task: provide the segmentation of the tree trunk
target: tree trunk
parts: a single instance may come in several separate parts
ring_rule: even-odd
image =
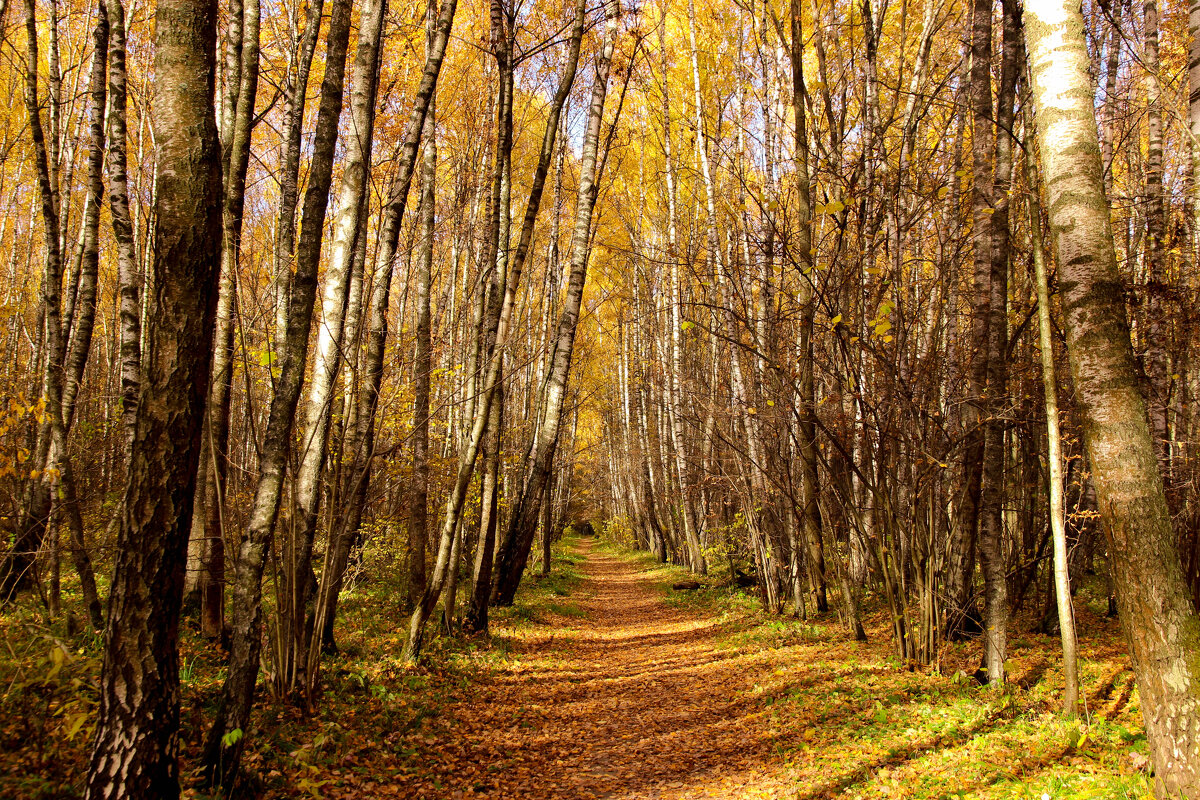
[[[247,0],[243,6],[239,40],[236,47],[238,85],[235,89],[225,154],[222,261],[213,358],[198,484],[204,488],[193,522],[192,536],[200,538],[199,574],[196,581],[202,635],[213,639],[221,636],[224,626],[224,595],[225,573],[224,511],[233,369],[234,339],[244,202],[259,71],[260,3],[256,0]]]
[[[316,292],[320,248],[331,181],[350,25],[350,0],[336,0],[331,16],[326,62],[308,185],[305,196],[296,268],[289,297],[287,334],[281,356],[280,375],[271,405],[260,458],[260,473],[235,569],[231,620],[232,636],[229,670],[204,752],[205,783],[212,785],[231,786],[244,744],[258,671],[261,642],[261,606],[262,574],[277,519],[293,424],[304,374]],[[241,729],[243,736],[227,747],[225,743],[228,732]]]
[[[980,565],[984,580],[984,655],[990,683],[1003,683],[1007,647],[1006,638],[1009,613],[1004,555],[1005,417],[1007,413],[1007,369],[1008,329],[1007,320],[1010,186],[1012,182],[1012,137],[1017,75],[1021,63],[1020,14],[1015,1],[1004,1],[1003,52],[995,119],[996,128],[994,165],[990,183],[990,215],[983,218],[987,226],[978,229],[977,237],[990,236],[990,246],[985,250],[989,263],[986,349],[983,356],[985,362],[984,439],[978,523]]]
[[[299,518],[292,552],[294,560],[285,571],[290,580],[283,598],[290,604],[285,615],[293,624],[285,632],[285,648],[294,669],[286,678],[289,690],[310,693],[315,684],[316,654],[311,647],[316,616],[308,609],[313,597],[312,552],[320,504],[320,475],[328,452],[329,432],[335,398],[334,388],[346,345],[344,334],[357,238],[367,233],[359,224],[366,194],[372,150],[380,41],[385,0],[372,0],[360,25],[352,78],[350,135],[346,138],[343,168],[332,229],[333,239],[325,268],[321,315],[312,377],[301,430],[299,462],[294,491]]]
[[[275,296],[275,347],[282,348],[287,334],[289,291],[295,246],[295,217],[299,196],[299,176],[304,118],[310,69],[319,36],[324,0],[313,0],[308,9],[305,27],[294,62],[290,64],[285,89],[287,103],[285,112],[286,128],[282,174],[280,178],[280,201],[275,244],[275,274],[273,291]]]
[[[803,71],[803,44],[802,7],[799,0],[792,0],[791,15],[790,59],[792,71],[792,102],[794,118],[795,178],[797,188],[796,219],[796,236],[793,257],[800,272],[800,313],[798,337],[797,445],[799,451],[800,509],[809,568],[816,578],[813,583],[815,607],[819,613],[828,612],[828,606],[819,502],[814,350],[813,337],[816,301],[811,214],[811,190],[809,174],[809,152],[805,110],[806,92]]]
[[[600,133],[619,9],[613,0],[605,0],[606,26],[605,35],[597,61],[580,163],[580,175],[566,300],[558,323],[552,367],[548,375],[538,433],[532,448],[531,467],[524,477],[521,493],[513,507],[511,520],[497,555],[492,600],[495,605],[511,605],[523,573],[537,525],[537,514],[557,443],[568,376],[590,252],[589,239],[597,192]]]
[[[1143,5],[1144,53],[1148,99],[1146,120],[1147,146],[1145,167],[1146,269],[1146,299],[1145,370],[1147,381],[1148,412],[1158,454],[1160,470],[1170,498],[1172,488],[1169,445],[1170,361],[1163,304],[1167,278],[1165,272],[1166,238],[1166,214],[1163,190],[1163,112],[1161,94],[1159,43],[1159,16],[1157,0],[1146,0]]]
[[[52,490],[49,472],[43,468],[50,454],[51,432],[62,425],[62,361],[63,355],[62,298],[63,264],[59,231],[59,202],[41,116],[37,77],[39,68],[36,10],[35,0],[25,0],[24,6],[27,43],[24,98],[34,152],[41,207],[44,247],[41,320],[43,371],[41,393],[45,403],[46,419],[39,424],[33,458],[36,472],[29,480],[24,493],[14,544],[0,571],[0,600],[11,600],[18,591],[31,583],[37,554],[45,537],[51,509]]]
[[[667,405],[673,449],[675,454],[675,469],[687,545],[689,566],[700,575],[706,573],[707,567],[696,533],[695,515],[689,501],[686,455],[683,425],[682,368],[682,289],[680,271],[680,254],[678,248],[678,217],[674,166],[672,156],[670,97],[666,63],[663,68],[662,94],[664,175],[667,205],[667,259],[670,263],[670,279],[669,297],[671,308],[669,401]],[[660,49],[665,60],[668,51],[664,45],[665,19],[659,27]]]
[[[1062,642],[1065,683],[1064,696],[1064,713],[1071,718],[1076,716],[1078,708],[1079,683],[1076,633],[1070,587],[1061,448],[1049,289],[1041,229],[1042,223],[1038,176],[1033,150],[1032,115],[1027,115],[1027,133],[1025,143],[1030,243],[1034,268],[1038,309],[1039,339],[1047,430],[1047,449],[1050,521],[1053,539],[1053,573],[1060,635]]]
[[[151,111],[157,139],[153,304],[147,340],[147,362],[109,602],[97,724],[85,791],[85,798],[178,798],[179,694],[177,639],[184,567],[217,295],[221,234],[221,184],[220,155],[213,107],[217,10],[215,2],[160,0],[155,13],[155,100]]]
[[[425,588],[425,576],[429,486],[430,482],[429,447],[430,386],[432,365],[430,300],[432,284],[437,168],[436,117],[436,97],[432,97],[423,132],[424,144],[421,168],[421,194],[418,214],[420,233],[416,263],[416,306],[413,415],[412,448],[413,477],[409,503],[409,513],[407,609],[414,608]],[[432,44],[436,7],[434,0],[429,0],[427,7],[427,50]]]
[[[1136,672],[1158,796],[1200,798],[1200,668],[1195,655],[1200,648],[1200,618],[1191,604],[1176,547],[1145,405],[1138,388],[1136,364],[1125,316],[1122,284],[1117,265],[1098,143],[1083,20],[1077,3],[1060,0],[1026,8],[1025,25],[1052,236],[1058,260],[1069,356],[1089,460],[1110,553],[1118,607]]]
[[[134,233],[129,203],[127,159],[127,105],[126,32],[123,0],[104,0],[109,22],[109,79],[108,162],[110,216],[116,246],[119,304],[121,411],[123,424],[126,463],[136,428],[141,356],[140,279],[134,247]]]

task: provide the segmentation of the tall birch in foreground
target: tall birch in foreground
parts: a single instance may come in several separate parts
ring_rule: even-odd
[[[600,134],[620,7],[615,0],[607,0],[604,7],[606,19],[604,38],[597,60],[580,163],[580,175],[566,297],[552,348],[554,355],[546,386],[539,428],[531,453],[531,467],[524,479],[521,493],[513,507],[511,521],[496,558],[496,574],[491,601],[498,605],[511,605],[526,564],[536,530],[542,496],[545,490],[558,440],[567,384],[590,252],[589,238],[597,194]]]
[[[1144,401],[1138,388],[1136,364],[1131,344],[1104,185],[1083,20],[1074,0],[1047,0],[1026,8],[1025,27],[1052,237],[1059,266],[1069,356],[1086,445],[1110,556],[1119,612],[1136,673],[1159,797],[1200,798],[1200,618],[1191,602],[1178,555]]]
[[[217,11],[216,0],[160,0],[155,11],[155,93],[152,114],[157,137],[154,270],[154,286],[139,412],[120,527],[115,569],[109,602],[97,724],[85,791],[85,798],[178,798],[179,696],[178,629],[184,569],[211,348],[221,249],[221,168],[213,102]]]

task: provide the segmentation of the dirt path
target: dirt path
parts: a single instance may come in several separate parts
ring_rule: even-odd
[[[431,751],[448,750],[449,760],[433,768],[442,773],[437,786],[429,779],[408,787],[411,797],[574,798],[688,798],[733,796],[746,777],[747,765],[773,762],[774,738],[753,694],[764,663],[753,667],[755,658],[715,648],[716,621],[668,606],[652,580],[627,561],[596,551],[587,539],[581,544],[586,580],[578,595],[585,617],[563,619],[565,627],[517,646],[518,664],[472,688],[469,700],[447,709],[457,735],[453,741],[427,740]]]
[[[340,722],[364,741],[326,774],[324,797],[339,800],[371,798],[533,800],[808,800],[970,797],[979,800],[1062,794],[1063,786],[1076,786],[1087,797],[1133,797],[1142,795],[1144,762],[1127,752],[1130,730],[1116,726],[1096,735],[1086,754],[1070,750],[1065,723],[1055,714],[1059,698],[1046,640],[1014,658],[1013,682],[1037,686],[1035,691],[983,692],[969,682],[896,668],[882,617],[872,631],[875,641],[860,646],[832,621],[817,625],[752,617],[723,625],[709,613],[666,604],[656,575],[585,540],[579,546],[585,580],[559,610],[573,613],[502,629],[497,645],[508,649],[507,658],[472,673],[399,673],[395,682],[431,681],[417,692],[397,691],[402,713]],[[1128,692],[1113,692],[1112,681],[1089,689],[1090,704],[1102,718],[1135,727]],[[1095,667],[1112,676],[1123,672],[1119,647]]]

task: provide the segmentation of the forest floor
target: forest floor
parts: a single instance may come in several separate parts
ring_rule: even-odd
[[[515,606],[496,615],[490,640],[434,639],[426,666],[413,669],[399,662],[399,612],[384,613],[370,584],[346,598],[341,652],[326,669],[326,690],[315,715],[265,700],[248,739],[247,778],[237,797],[422,798],[677,800],[696,798],[1147,798],[1145,742],[1133,681],[1113,623],[1091,620],[1083,644],[1088,719],[1070,724],[1055,713],[1061,690],[1055,640],[1045,636],[1013,636],[1010,685],[1003,691],[983,688],[954,669],[974,670],[979,646],[966,644],[947,649],[940,673],[903,670],[893,656],[881,614],[868,629],[872,643],[857,644],[833,618],[811,622],[765,617],[746,596],[715,586],[679,593],[669,587],[683,572],[586,538],[560,548],[551,577],[528,580]],[[6,676],[0,703],[0,797],[71,797],[79,788],[89,723],[87,680],[79,677],[95,648],[62,654],[27,670],[24,685]],[[185,768],[192,764],[220,679],[219,659],[190,637],[183,646]],[[0,637],[13,634],[0,616]]]

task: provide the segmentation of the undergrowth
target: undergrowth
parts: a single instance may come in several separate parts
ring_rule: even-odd
[[[409,666],[400,659],[407,622],[396,601],[404,592],[396,579],[359,580],[342,593],[336,629],[339,652],[322,657],[322,691],[312,712],[271,697],[265,675],[261,679],[237,797],[326,797],[330,768],[371,775],[374,767],[363,754],[382,749],[418,770],[421,750],[412,744],[439,721],[447,704],[468,694],[473,681],[520,658],[513,649],[526,632],[584,614],[576,601],[582,577],[576,539],[566,539],[553,547],[551,574],[542,577],[539,565],[531,565],[512,607],[492,610],[493,635],[482,637],[448,636],[439,611],[429,623],[430,633],[420,666]],[[52,620],[31,597],[0,611],[0,798],[7,800],[44,800],[80,797],[98,701],[97,679],[102,655],[102,639],[91,632],[76,632],[78,612]],[[214,711],[225,675],[224,652],[214,643],[199,636],[192,621],[185,617],[180,633],[181,737],[185,798],[205,798],[194,786],[200,746]],[[64,608],[80,605],[73,584],[64,579]],[[469,586],[461,586],[457,605],[460,615],[469,599]]]

